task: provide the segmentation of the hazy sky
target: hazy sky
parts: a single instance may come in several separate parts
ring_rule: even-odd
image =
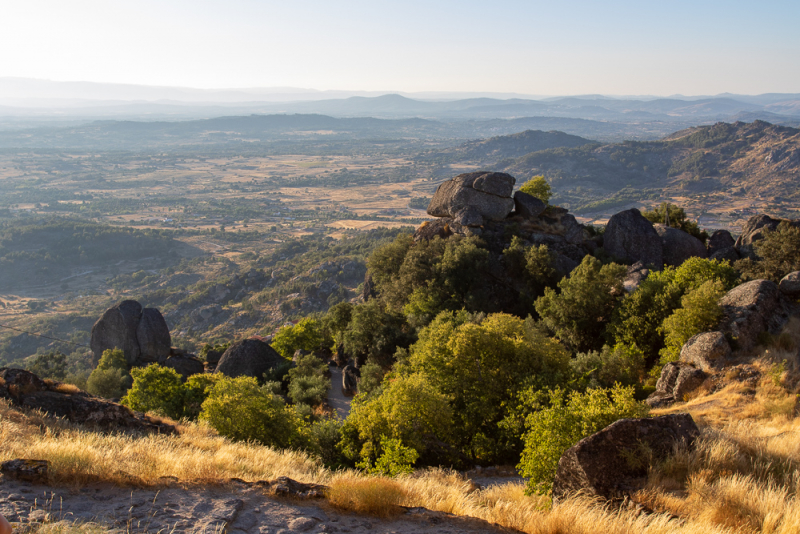
[[[688,94],[800,92],[800,1],[680,1],[539,1],[405,0],[401,1],[299,0],[10,0],[3,3],[0,20],[0,76],[214,88],[287,86],[321,89],[423,91],[490,91],[548,95],[597,93],[612,94]]]

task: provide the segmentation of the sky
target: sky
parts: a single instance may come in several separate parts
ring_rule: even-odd
[[[206,88],[295,87],[323,90],[512,92],[534,95],[602,94],[615,95],[708,95],[726,93],[800,92],[800,0],[723,1],[645,0],[630,1],[444,0],[363,1],[357,0],[21,0],[4,2],[0,24],[0,77],[19,77],[66,81],[84,81]]]

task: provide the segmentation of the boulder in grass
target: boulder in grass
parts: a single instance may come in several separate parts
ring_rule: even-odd
[[[795,299],[800,298],[800,271],[796,271],[786,275],[779,283],[779,288],[782,293],[788,297]]]
[[[694,336],[687,341],[681,349],[680,358],[682,362],[688,363],[706,372],[712,372],[720,367],[723,362],[731,356],[731,348],[725,336],[720,332],[705,332]]]
[[[664,263],[671,266],[680,266],[683,262],[692,257],[707,258],[708,252],[705,246],[700,240],[686,232],[677,228],[668,227],[661,224],[655,224],[654,227],[661,239],[662,243],[662,251]]]
[[[554,506],[573,494],[578,493],[610,499],[623,499],[644,487],[650,463],[664,460],[672,451],[675,446],[682,443],[691,448],[699,435],[699,429],[689,414],[673,414],[652,418],[619,420],[600,431],[582,440],[566,451],[559,460],[552,493]]]
[[[0,466],[0,472],[11,478],[36,484],[46,484],[48,480],[49,461],[45,460],[25,459],[16,459],[3,462]]]
[[[99,320],[92,327],[90,344],[93,354],[95,363],[99,362],[103,352],[108,349],[121,349],[130,366],[139,361],[140,349],[137,338],[137,330],[143,309],[140,304],[133,300],[126,300],[106,310]]]
[[[673,403],[683,401],[686,395],[700,387],[706,379],[706,375],[703,371],[683,362],[670,362],[665,365],[657,382],[655,392],[648,397],[645,402],[653,408],[668,406]]]
[[[782,293],[777,284],[768,280],[754,280],[740,285],[729,291],[719,302],[725,315],[720,325],[720,331],[735,340],[738,349],[749,350],[757,345],[759,335],[763,332],[778,334],[789,318],[796,310],[791,300]]]

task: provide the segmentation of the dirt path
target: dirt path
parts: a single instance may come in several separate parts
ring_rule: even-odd
[[[344,395],[342,391],[342,370],[334,365],[329,366],[331,377],[331,388],[328,394],[328,405],[335,410],[339,417],[343,420],[348,416],[350,410],[351,398]]]
[[[175,487],[158,491],[96,484],[74,489],[35,485],[0,478],[0,512],[16,527],[41,521],[75,523],[95,522],[105,526],[108,532],[123,534],[158,532],[293,534],[306,532],[316,534],[341,532],[355,534],[379,533],[392,534],[470,534],[511,532],[475,519],[461,518],[419,509],[412,509],[390,520],[339,512],[322,501],[279,500],[266,497],[259,487],[243,484],[232,484],[226,487],[184,489]]]

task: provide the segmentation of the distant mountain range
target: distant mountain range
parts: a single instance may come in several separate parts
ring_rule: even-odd
[[[378,92],[324,91],[290,88],[207,90],[184,88],[105,84],[82,82],[54,82],[14,78],[0,78],[0,118],[38,117],[135,118],[139,120],[207,118],[225,115],[255,114],[321,114],[337,117],[414,118],[447,120],[542,117],[573,118],[630,123],[653,122],[705,122],[761,119],[788,125],[800,124],[800,94],[724,95],[691,97],[681,96],[665,97],[611,97],[599,95],[560,97],[538,97],[512,94],[428,93],[382,94]]]

